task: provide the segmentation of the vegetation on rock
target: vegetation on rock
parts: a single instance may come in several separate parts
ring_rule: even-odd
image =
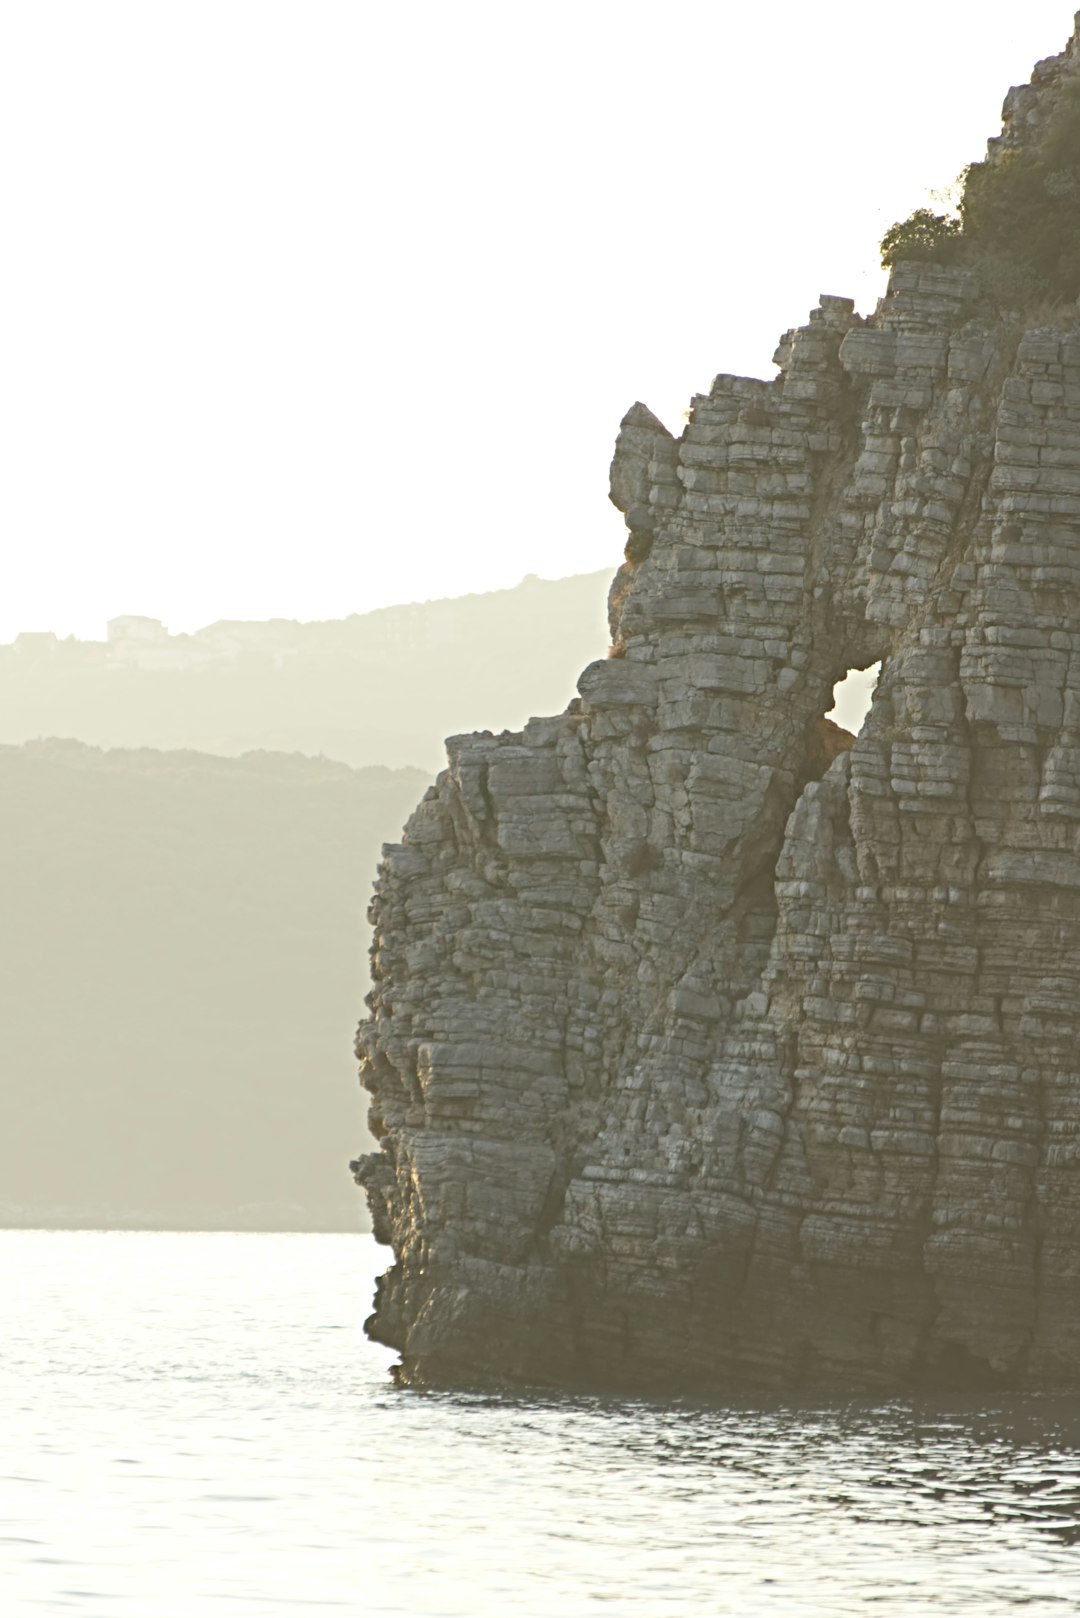
[[[884,235],[880,244],[882,266],[889,269],[902,260],[917,260],[937,262],[951,262],[955,260],[957,239],[961,233],[961,221],[956,217],[934,214],[929,209],[921,208],[914,211],[907,220],[895,223]]]
[[[977,270],[980,293],[1002,307],[1021,307],[1044,297],[1075,299],[1080,292],[1080,87],[1068,86],[1048,121],[1041,138],[1032,144],[1007,147],[985,161],[971,164],[960,177],[962,192],[956,215],[938,215],[923,207],[889,228],[881,240],[882,265],[889,268],[904,260],[970,265]]]

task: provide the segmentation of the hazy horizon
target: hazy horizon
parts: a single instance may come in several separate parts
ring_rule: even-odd
[[[199,638],[170,637],[142,619],[114,622],[110,641],[20,641],[0,648],[0,743],[17,744],[47,737],[70,737],[98,747],[188,749],[226,757],[262,750],[331,758],[351,766],[418,767],[433,776],[445,765],[444,737],[469,730],[520,729],[531,716],[561,712],[574,695],[579,672],[607,651],[606,602],[611,573],[604,570],[555,581],[527,579],[512,590],[472,594],[328,621],[256,620],[208,627]]]
[[[232,760],[189,752],[101,751],[71,740],[0,748],[0,878],[5,896],[5,926],[0,932],[0,977],[7,990],[1,1033],[0,1225],[362,1229],[367,1215],[346,1164],[366,1140],[366,1101],[356,1081],[351,1039],[368,989],[366,909],[381,844],[394,836],[431,778],[420,770],[352,769],[332,761],[263,753]]]
[[[876,248],[883,231],[951,182],[997,129],[1003,91],[1066,43],[1073,8],[1055,3],[951,9],[913,0],[902,17],[843,3],[727,10],[692,0],[662,29],[642,4],[510,9],[475,0],[458,7],[368,8],[330,0],[314,10],[272,0],[149,6],[110,0],[91,8],[60,0],[51,6],[10,8],[4,20],[0,106],[13,162],[0,182],[10,234],[9,327],[0,402],[8,459],[0,519],[18,557],[0,611],[0,642],[34,629],[94,637],[109,617],[138,611],[181,633],[221,619],[329,619],[398,602],[506,587],[531,572],[554,578],[618,564],[624,528],[607,500],[607,469],[620,417],[639,398],[676,430],[687,398],[720,371],[767,375],[779,333],[803,321],[821,291],[849,295],[867,312],[885,286]]]
[[[0,869],[6,901],[0,967],[11,1004],[0,1026],[4,1129],[0,1143],[0,1225],[361,1229],[367,1209],[346,1168],[350,1158],[372,1146],[351,1043],[369,985],[367,907],[381,844],[399,840],[405,822],[445,759],[443,736],[474,727],[519,727],[532,714],[564,708],[582,666],[605,653],[607,571],[405,608],[384,621],[248,622],[248,633],[211,635],[202,646],[136,633],[113,642],[2,649],[0,665]]]
[[[0,638],[0,648],[11,647],[21,634],[51,634],[59,638],[97,643],[106,641],[108,624],[120,618],[145,618],[160,624],[170,636],[196,636],[221,624],[267,625],[284,623],[312,630],[322,625],[337,625],[351,619],[365,618],[381,613],[391,613],[397,608],[431,607],[468,601],[477,596],[507,595],[531,583],[558,584],[595,578],[602,573],[613,574],[622,558],[621,554],[609,567],[578,571],[570,574],[548,575],[533,572],[523,575],[520,580],[486,589],[464,590],[450,595],[418,596],[386,602],[374,607],[361,607],[320,617],[306,618],[295,615],[277,614],[269,618],[258,616],[208,620],[188,628],[178,628],[154,614],[144,612],[136,605],[129,605],[102,621],[100,634],[84,634],[74,630],[66,636],[49,624],[25,625],[6,639]]]

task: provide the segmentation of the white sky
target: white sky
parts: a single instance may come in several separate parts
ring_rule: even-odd
[[[775,340],[826,292],[852,295],[866,311],[882,288],[875,247],[883,231],[981,154],[1007,88],[1067,41],[1073,16],[1058,0],[864,3],[736,5],[717,0],[547,0],[541,5],[438,0],[9,0],[0,10],[0,204],[3,208],[0,528],[6,562],[0,640],[37,628],[98,637],[108,616],[142,611],[182,631],[223,616],[335,617],[393,602],[492,588],[617,564],[624,529],[606,498],[607,468],[620,415],[639,397],[676,428],[690,395],[722,370],[769,376]]]

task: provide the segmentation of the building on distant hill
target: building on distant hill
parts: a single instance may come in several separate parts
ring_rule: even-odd
[[[122,615],[108,621],[106,628],[108,642],[112,645],[119,645],[132,642],[145,643],[157,643],[169,638],[169,631],[162,621],[142,615]]]
[[[25,632],[18,635],[13,644],[13,650],[19,658],[28,661],[38,662],[55,656],[59,648],[59,640],[54,632]]]
[[[109,620],[107,627],[108,660],[114,668],[136,668],[148,670],[181,670],[194,669],[218,660],[220,655],[209,648],[200,646],[188,635],[172,636],[161,620],[139,615],[125,615]]]

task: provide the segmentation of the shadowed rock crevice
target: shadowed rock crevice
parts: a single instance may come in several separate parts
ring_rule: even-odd
[[[368,1329],[398,1351],[409,1382],[532,1381],[676,1390],[1056,1384],[1080,1375],[1080,1202],[1074,1184],[1080,1138],[1080,325],[1070,305],[1026,331],[974,304],[972,268],[903,263],[872,317],[831,295],[779,343],[774,382],[718,375],[676,438],[640,403],[622,421],[610,481],[630,535],[610,599],[612,655],[588,665],[569,710],[512,734],[451,737],[448,767],[383,859],[375,902],[373,1013],[357,1042],[381,1133],[380,1152],[357,1166],[396,1259]],[[845,672],[882,664],[871,707],[854,736],[824,718]],[[1055,78],[1078,74],[1075,40]]]

